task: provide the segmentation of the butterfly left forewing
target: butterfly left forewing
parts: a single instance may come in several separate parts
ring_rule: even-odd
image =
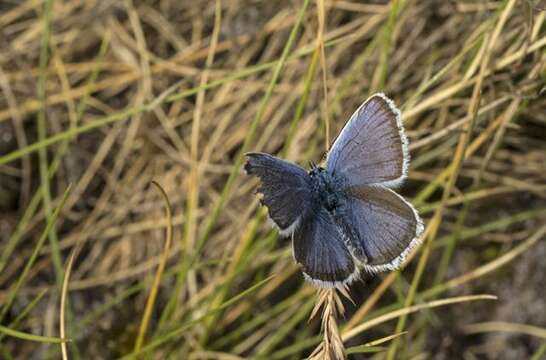
[[[288,236],[292,234],[299,225],[303,214],[305,214],[310,206],[311,200],[309,177],[306,171],[297,165],[277,158],[271,155],[263,153],[248,153],[244,169],[247,174],[256,176],[261,180],[261,184],[257,191],[263,196],[261,200],[262,204],[268,208],[268,214],[274,225],[278,228],[281,235]]]

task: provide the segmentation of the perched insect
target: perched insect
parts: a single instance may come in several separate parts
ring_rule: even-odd
[[[408,142],[402,125],[400,112],[391,100],[381,93],[372,96],[361,105],[351,117],[336,139],[327,155],[325,169],[312,164],[309,172],[297,165],[264,153],[248,153],[244,168],[247,174],[258,176],[262,183],[257,191],[263,195],[261,203],[267,207],[269,216],[281,235],[292,237],[293,252],[296,262],[301,265],[305,278],[320,287],[343,287],[358,279],[362,270],[372,273],[400,268],[411,248],[419,244],[424,225],[413,206],[391,189],[402,184],[406,177],[409,163]]]

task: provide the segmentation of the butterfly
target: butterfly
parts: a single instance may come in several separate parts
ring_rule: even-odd
[[[359,279],[363,270],[370,273],[399,269],[409,252],[420,243],[423,224],[415,208],[392,189],[401,185],[407,176],[409,161],[408,142],[402,123],[401,114],[392,101],[381,92],[366,100],[354,113],[338,135],[326,156],[325,168],[312,164],[309,171],[293,163],[279,159],[269,154],[256,152],[247,153],[244,169],[247,174],[257,176],[262,183],[257,191],[261,196],[261,204],[267,206],[269,218],[282,236],[291,237],[295,261],[300,265],[305,278],[320,288],[344,287]]]

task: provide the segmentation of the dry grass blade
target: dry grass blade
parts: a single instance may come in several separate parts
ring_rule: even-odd
[[[431,294],[449,289],[454,288],[475,279],[483,277],[483,276],[496,270],[500,267],[510,262],[520,255],[525,252],[538,242],[545,239],[546,231],[546,224],[535,231],[530,237],[520,244],[496,259],[477,268],[465,274],[447,281],[437,287],[431,289],[424,294]]]
[[[491,295],[473,295],[471,296],[464,296],[444,299],[407,307],[392,311],[388,313],[367,321],[346,331],[343,332],[341,339],[341,344],[346,341],[369,329],[382,323],[388,321],[419,311],[426,309],[470,301],[485,300],[496,300],[498,297]],[[312,355],[312,359],[323,359],[319,356],[325,356],[324,345],[327,342],[325,341],[315,348]],[[398,338],[398,336],[406,332],[387,337],[389,340]]]
[[[59,309],[60,317],[59,323],[60,329],[60,337],[66,340],[65,319],[65,315],[66,303],[68,291],[68,287],[72,270],[74,260],[78,251],[78,248],[74,248],[70,253],[64,273],[64,277],[62,285],[60,304],[60,311]],[[63,360],[68,360],[68,353],[67,349],[66,342],[62,342],[61,345],[62,356]]]
[[[326,8],[324,0],[317,0],[318,25],[317,38],[317,45],[320,50],[321,69],[322,77],[323,97],[323,101],[322,108],[324,109],[323,113],[325,126],[325,147],[326,151],[330,145],[331,134],[330,136],[330,124],[328,112],[328,100],[327,77],[327,68],[325,51],[324,40],[323,36],[324,32],[326,17]]]
[[[395,334],[384,337],[367,343],[363,345],[359,346],[352,347],[347,349],[347,354],[350,354],[364,352],[377,352],[387,350],[384,348],[378,348],[378,346],[384,343],[397,338],[407,333],[406,331],[401,333]]]
[[[492,295],[472,295],[470,296],[465,296],[442,299],[433,301],[426,303],[411,306],[396,310],[365,322],[348,331],[343,334],[343,340],[346,341],[356,336],[356,335],[381,323],[395,319],[405,315],[426,309],[471,301],[484,300],[497,300],[497,297]]]
[[[472,324],[468,325],[463,328],[464,332],[471,334],[487,332],[496,332],[519,333],[544,339],[546,339],[546,328],[524,324],[520,324],[504,322],[500,321],[494,321],[492,322],[487,322]]]
[[[365,346],[374,346],[379,345],[396,338],[405,335],[403,334],[407,334],[407,331],[404,332],[395,334],[394,334],[366,343]]]
[[[143,315],[137,338],[135,342],[134,351],[138,352],[143,345],[145,336],[159,289],[162,276],[167,262],[168,252],[172,242],[172,217],[170,201],[166,192],[157,182],[152,181],[152,184],[158,189],[162,196],[165,203],[165,209],[168,222],[166,237],[162,254],[153,281]]]
[[[486,35],[483,42],[483,53],[477,55],[474,60],[480,64],[477,80],[474,85],[468,108],[469,122],[465,124],[463,131],[460,135],[450,167],[450,172],[449,177],[442,194],[441,204],[435,213],[431,222],[431,228],[423,248],[423,253],[419,261],[415,276],[413,277],[411,287],[403,305],[408,306],[412,304],[423,273],[428,261],[431,251],[431,245],[437,234],[444,215],[445,206],[452,192],[460,173],[467,149],[474,131],[478,112],[482,96],[482,84],[489,65],[489,60],[503,22],[501,19],[498,25],[493,32],[493,36]],[[391,345],[388,352],[387,359],[391,360],[395,359],[398,345],[398,341],[396,339]],[[403,315],[399,320],[396,328],[396,332],[400,332],[404,330],[407,316]],[[503,14],[509,13],[514,2],[513,0],[507,8]]]
[[[205,98],[205,91],[204,87],[208,81],[209,75],[209,70],[213,63],[217,45],[221,24],[221,4],[220,0],[216,0],[215,5],[215,19],[210,48],[206,59],[205,68],[202,74],[199,85],[202,89],[197,94],[192,125],[190,154],[192,163],[188,189],[188,202],[186,214],[187,220],[185,224],[185,229],[184,240],[182,244],[186,249],[194,249],[195,245],[196,229],[196,222],[197,218],[196,213],[199,201],[201,167],[198,153],[199,149],[200,127]],[[191,292],[195,293],[196,285],[195,274],[193,271],[188,274],[188,282]],[[181,282],[185,279],[180,279],[173,297],[178,300]]]

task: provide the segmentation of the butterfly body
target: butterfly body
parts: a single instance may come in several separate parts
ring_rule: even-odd
[[[342,194],[336,190],[337,187],[334,179],[323,167],[314,167],[309,173],[310,179],[312,186],[312,193],[315,201],[325,208],[329,213],[335,213],[342,201]]]
[[[375,272],[396,269],[400,267],[410,250],[418,244],[423,230],[423,225],[415,209],[406,200],[389,188],[398,185],[406,178],[409,159],[406,140],[401,122],[400,113],[391,100],[382,94],[376,94],[360,106],[347,123],[330,149],[325,167],[313,165],[308,172],[300,166],[264,153],[248,153],[244,168],[247,174],[259,177],[262,183],[258,190],[263,196],[260,202],[268,208],[269,217],[282,235],[292,237],[294,258],[301,266],[306,279],[321,287],[343,287],[359,278],[360,271]]]
[[[342,189],[342,181],[331,174],[325,168],[319,167],[315,167],[309,173],[312,184],[314,199],[319,207],[325,208],[332,220],[338,228],[346,245],[349,249],[353,257],[361,264],[366,262],[366,258],[365,249],[361,246],[361,242],[358,241],[359,235],[350,222],[346,221],[349,210],[348,203],[348,197]]]

